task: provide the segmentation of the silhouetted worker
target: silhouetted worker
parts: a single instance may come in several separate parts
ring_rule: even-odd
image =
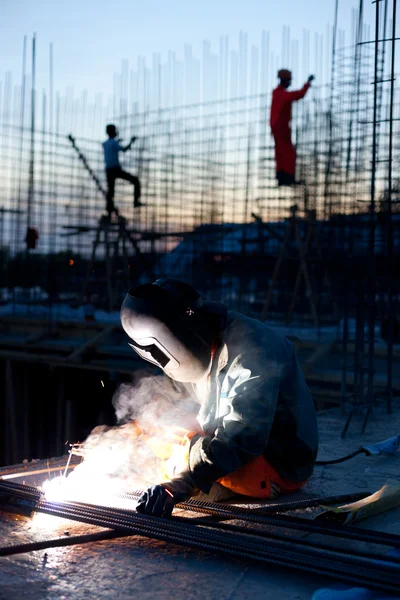
[[[109,137],[103,144],[104,155],[108,188],[107,195],[107,211],[110,217],[114,211],[118,216],[118,211],[114,204],[115,180],[119,178],[131,182],[134,186],[134,207],[138,207],[143,204],[140,202],[141,190],[139,178],[123,170],[120,166],[118,152],[125,152],[130,149],[136,138],[132,137],[128,145],[122,146],[116,138],[118,134],[116,126],[110,123],[106,128],[106,132]]]
[[[302,487],[312,474],[318,446],[317,420],[312,398],[298,363],[292,344],[263,323],[227,309],[225,305],[207,301],[190,285],[174,279],[165,279],[136,287],[128,292],[121,309],[121,323],[130,340],[130,346],[144,359],[158,366],[173,380],[184,383],[186,389],[200,404],[197,417],[198,431],[191,439],[187,464],[182,472],[176,472],[171,480],[151,487],[140,498],[136,511],[157,516],[169,516],[175,504],[188,499],[200,490],[215,499],[239,494],[250,497],[273,498],[280,494],[292,492]]]
[[[280,83],[273,92],[271,107],[270,124],[275,143],[276,176],[279,186],[285,185],[289,186],[295,184],[296,152],[291,140],[291,129],[290,127],[292,102],[302,99],[305,95],[310,86],[314,76],[310,75],[306,84],[299,90],[288,92],[287,89],[291,84],[292,75],[290,71],[286,69],[281,69],[278,73]]]

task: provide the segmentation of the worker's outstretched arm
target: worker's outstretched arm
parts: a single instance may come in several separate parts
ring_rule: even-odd
[[[314,76],[310,75],[307,82],[304,85],[300,90],[290,91],[292,92],[287,92],[286,97],[287,100],[293,102],[293,101],[297,101],[303,98],[306,94],[311,85],[312,80],[313,82]]]
[[[311,84],[307,82],[303,87],[299,90],[292,91],[285,94],[285,99],[290,102],[297,101],[303,98],[306,94]]]
[[[128,145],[124,147],[121,146],[122,151],[124,152],[128,151],[136,140],[137,139],[136,137],[132,137]]]

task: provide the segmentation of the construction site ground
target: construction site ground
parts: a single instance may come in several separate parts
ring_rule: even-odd
[[[137,536],[131,536],[102,541],[43,550],[0,558],[0,600],[29,600],[106,599],[137,598],[147,600],[158,598],[224,600],[255,599],[310,600],[317,589],[334,586],[334,580],[296,571],[220,556]],[[301,491],[291,496],[293,500],[363,491],[376,492],[387,480],[400,479],[400,452],[393,456],[368,457],[360,455],[344,463],[316,468],[313,477]],[[339,438],[347,417],[335,408],[319,413],[320,444],[319,459],[332,459],[345,455],[362,445],[372,443],[394,436],[400,432],[400,401],[396,399],[391,416],[386,414],[384,405],[375,406],[364,434],[360,434],[364,415],[354,415],[345,439]],[[0,511],[0,545],[4,546],[100,531],[98,528],[39,514],[32,518]],[[360,527],[400,534],[400,507],[361,522]],[[47,460],[0,470],[1,475],[19,470],[29,471],[46,468]],[[49,476],[42,474],[16,479],[20,483],[39,484]],[[315,535],[297,532],[299,536],[316,539]],[[377,593],[376,599],[385,595]]]

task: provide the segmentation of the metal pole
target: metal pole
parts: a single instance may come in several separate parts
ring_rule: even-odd
[[[36,34],[34,34],[32,41],[32,74],[31,97],[31,127],[30,131],[31,135],[30,144],[30,156],[29,179],[28,199],[27,216],[27,228],[29,228],[31,224],[32,214],[32,207],[34,196],[34,176],[35,158],[34,154],[35,150],[35,85],[36,63]]]
[[[395,63],[396,13],[397,0],[393,0],[392,31],[391,73],[390,90],[389,129],[388,187],[387,202],[387,237],[388,251],[387,262],[388,284],[388,321],[389,325],[388,329],[387,352],[387,401],[386,410],[389,415],[392,411],[392,376],[393,344],[393,290],[392,285],[393,265],[393,234],[392,211],[392,172],[393,150],[393,123],[394,101]]]
[[[369,249],[369,269],[368,294],[369,298],[368,307],[368,369],[367,392],[367,401],[369,408],[373,405],[374,381],[374,361],[375,339],[375,305],[376,283],[375,278],[376,274],[375,253],[375,197],[376,175],[375,171],[377,162],[377,131],[378,89],[378,66],[379,44],[379,0],[376,1],[375,24],[375,46],[374,69],[374,91],[373,114],[372,149],[372,166],[370,196],[370,226]]]
[[[54,196],[55,186],[55,147],[56,145],[54,133],[54,68],[53,45],[54,44],[50,43],[49,50],[49,135],[48,139],[49,143],[49,150],[51,154],[49,161],[49,192],[50,206],[46,209],[46,214],[51,216],[55,231],[56,229],[56,204]],[[47,266],[48,288],[50,291],[52,286],[51,281],[51,267],[50,263],[53,250],[52,236],[50,234],[48,241],[48,262]],[[52,325],[52,294],[48,293],[48,330],[51,331]]]
[[[327,161],[325,173],[325,179],[324,192],[325,204],[324,209],[325,217],[330,217],[332,213],[332,198],[330,197],[328,202],[329,180],[331,173],[333,150],[332,146],[333,142],[333,123],[332,118],[333,104],[334,82],[336,51],[337,26],[338,20],[338,12],[339,0],[336,0],[335,5],[335,12],[333,34],[332,49],[331,72],[330,94],[328,115],[329,139],[329,143]],[[326,212],[328,207],[328,214]]]
[[[248,130],[247,149],[247,154],[246,177],[246,183],[244,203],[243,224],[241,244],[242,264],[243,266],[245,263],[246,252],[247,224],[247,220],[249,200],[250,185],[251,171],[251,144],[253,133],[250,125]],[[240,310],[243,310],[244,291],[243,288],[245,282],[243,280],[244,273],[242,272],[240,279]]]
[[[362,55],[361,48],[363,29],[363,0],[360,0],[359,7],[355,44],[354,65],[354,69],[356,84],[356,89],[355,94],[352,95],[351,99],[350,114],[349,129],[347,153],[346,164],[346,180],[348,183],[350,172],[351,156],[352,152],[353,130],[354,119],[353,114],[358,115],[359,110],[360,98],[361,68],[361,59]]]
[[[23,142],[24,140],[24,118],[25,110],[26,76],[26,58],[27,36],[24,36],[23,51],[22,79],[21,88],[20,122],[20,137],[19,160],[18,190],[16,223],[15,234],[15,251],[18,252],[18,244],[20,240],[21,218],[20,216],[21,212],[21,201],[22,179]]]

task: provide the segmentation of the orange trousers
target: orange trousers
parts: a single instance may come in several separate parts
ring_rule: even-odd
[[[234,472],[218,480],[220,484],[236,493],[251,497],[260,498],[269,498],[271,495],[271,482],[279,487],[281,494],[292,492],[302,487],[307,482],[295,483],[282,479],[279,475],[263,456],[259,456]]]

